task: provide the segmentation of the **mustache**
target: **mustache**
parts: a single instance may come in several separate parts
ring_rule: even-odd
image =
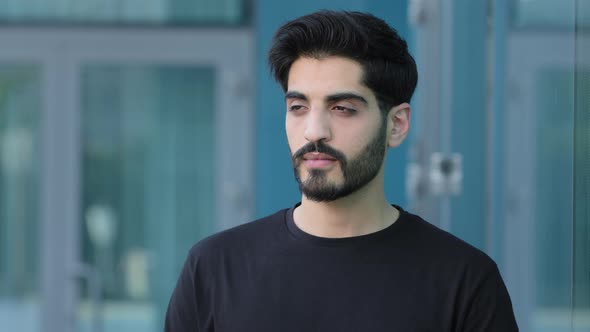
[[[296,163],[297,160],[303,157],[306,153],[315,152],[326,154],[345,165],[346,159],[345,155],[341,152],[327,145],[322,141],[312,142],[308,143],[298,150],[293,154],[292,159],[293,163]]]

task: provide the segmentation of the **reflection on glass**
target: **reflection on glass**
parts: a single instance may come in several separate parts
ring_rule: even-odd
[[[0,320],[3,330],[31,332],[38,331],[39,307],[39,264],[38,255],[39,245],[38,228],[38,181],[39,167],[37,138],[40,106],[40,69],[34,65],[0,64]]]
[[[79,331],[90,331],[93,314],[100,310],[104,331],[160,331],[165,308],[180,268],[190,246],[201,237],[212,232],[215,219],[213,207],[216,145],[214,138],[213,69],[169,66],[89,65],[82,70],[82,180],[83,260],[100,272],[104,304],[101,310],[92,300],[90,285],[86,285],[78,314]]]

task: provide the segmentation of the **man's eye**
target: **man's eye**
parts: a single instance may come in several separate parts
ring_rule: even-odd
[[[302,105],[293,105],[288,108],[288,111],[295,112],[293,111],[298,111],[302,109],[303,109],[304,106]]]
[[[352,114],[356,113],[356,110],[354,109],[342,106],[335,106],[334,109],[335,110],[339,112],[339,113],[343,113],[352,115]]]

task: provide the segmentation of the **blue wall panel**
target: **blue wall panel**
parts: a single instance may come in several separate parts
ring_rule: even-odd
[[[506,81],[506,43],[508,24],[509,10],[507,0],[496,0],[494,10],[494,65],[493,107],[493,136],[494,140],[493,145],[493,158],[491,166],[493,170],[492,179],[491,197],[492,201],[490,214],[492,214],[492,238],[491,247],[489,252],[499,266],[503,268],[504,260],[503,243],[505,227],[505,221],[503,215],[500,211],[504,211],[505,207],[503,196],[504,190],[504,171],[503,166],[504,162],[503,153],[503,148],[505,144],[504,137],[504,133],[505,129],[503,123],[505,108],[505,89],[504,85]]]
[[[486,154],[485,148],[486,130],[485,122],[486,116],[485,85],[486,57],[485,53],[486,31],[486,3],[483,1],[455,0],[453,10],[453,24],[452,31],[453,45],[452,84],[453,88],[452,97],[452,124],[451,143],[454,150],[463,154],[463,167],[464,171],[463,194],[452,199],[452,233],[483,250],[485,246],[484,214]]]

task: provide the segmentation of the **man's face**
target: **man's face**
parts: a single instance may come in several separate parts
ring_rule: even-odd
[[[387,147],[386,136],[387,124],[379,109],[377,101],[372,91],[361,83],[362,75],[362,68],[360,64],[350,59],[339,57],[329,57],[318,59],[301,57],[292,64],[289,74],[286,101],[287,106],[286,129],[296,179],[302,192],[308,199],[316,201],[332,201],[350,194],[370,183],[380,172]]]

